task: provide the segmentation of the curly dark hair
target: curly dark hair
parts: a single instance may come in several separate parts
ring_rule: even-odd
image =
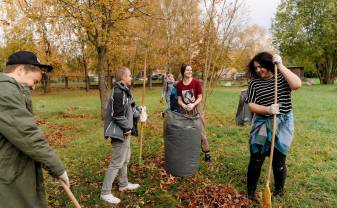
[[[271,53],[267,52],[261,52],[254,56],[254,58],[249,62],[248,66],[248,70],[250,74],[251,74],[253,78],[257,78],[259,77],[256,72],[255,70],[254,63],[255,61],[261,65],[261,67],[262,67],[273,73],[274,73],[274,65],[272,60],[273,56]]]

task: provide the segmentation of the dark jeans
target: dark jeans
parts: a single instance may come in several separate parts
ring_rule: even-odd
[[[261,172],[261,168],[265,159],[265,157],[270,155],[270,152],[268,152],[264,154],[259,153],[253,154],[251,154],[248,168],[247,179],[247,186],[248,196],[249,198],[253,198],[257,185],[259,177]],[[283,194],[283,190],[286,177],[287,168],[285,163],[286,159],[286,155],[283,154],[275,148],[274,149],[274,153],[272,165],[273,169],[274,178],[275,182],[275,186],[274,195],[278,195],[282,196]]]

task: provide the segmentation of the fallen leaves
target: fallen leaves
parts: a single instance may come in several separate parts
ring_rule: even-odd
[[[188,205],[189,208],[200,207],[205,207],[205,205],[210,208],[214,207],[233,208],[237,208],[246,207],[251,202],[244,195],[239,193],[239,192],[229,185],[208,185],[203,187],[201,186],[188,197],[189,204]],[[187,196],[181,195],[182,199]]]
[[[225,184],[212,184],[212,182],[199,173],[194,176],[180,178],[182,177],[174,177],[166,172],[165,167],[164,169],[165,164],[163,156],[160,156],[155,158],[146,160],[144,161],[144,165],[140,167],[131,163],[129,171],[134,174],[138,174],[139,176],[145,172],[149,173],[149,177],[153,180],[159,181],[159,183],[147,189],[146,194],[151,194],[159,189],[165,192],[169,191],[172,186],[176,186],[177,190],[175,197],[182,202],[181,208],[186,206],[190,208],[205,207],[213,208],[217,207],[230,208],[239,208],[246,207],[252,202],[245,197],[245,196],[229,185]],[[150,206],[155,206],[151,200],[145,203]],[[179,179],[186,180],[183,182]]]
[[[58,124],[47,121],[44,119],[39,117],[36,119],[36,123],[38,126],[42,126],[48,130],[47,132],[44,132],[44,135],[47,140],[51,146],[55,146],[53,147],[59,146],[71,140],[71,138],[65,135],[65,132],[74,128],[76,127],[72,126],[58,125]]]
[[[162,179],[160,181],[160,186],[161,190],[166,191],[167,191],[170,186],[176,183],[176,178],[170,174],[166,174],[168,173],[164,170],[162,168],[160,171],[160,176]]]
[[[67,113],[63,113],[59,115],[58,118],[59,119],[85,119],[90,117],[86,114],[73,114]]]

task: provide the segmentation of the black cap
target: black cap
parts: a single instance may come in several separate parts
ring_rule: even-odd
[[[36,55],[34,53],[27,51],[18,51],[9,56],[8,60],[6,64],[7,65],[25,64],[30,65],[38,66],[38,67],[47,69],[48,72],[52,71],[53,67],[50,65],[41,64],[38,59]]]

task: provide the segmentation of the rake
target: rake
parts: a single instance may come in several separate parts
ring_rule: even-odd
[[[269,186],[270,179],[271,175],[272,164],[274,151],[275,140],[276,132],[276,114],[274,114],[273,117],[273,125],[272,138],[270,154],[268,170],[267,175],[267,179],[265,187],[263,194],[263,207],[266,208],[272,208],[271,197],[271,192]],[[274,68],[274,75],[275,79],[274,86],[274,104],[277,104],[278,97],[277,96],[277,82],[278,78],[277,73],[278,73],[277,66],[275,63]]]

